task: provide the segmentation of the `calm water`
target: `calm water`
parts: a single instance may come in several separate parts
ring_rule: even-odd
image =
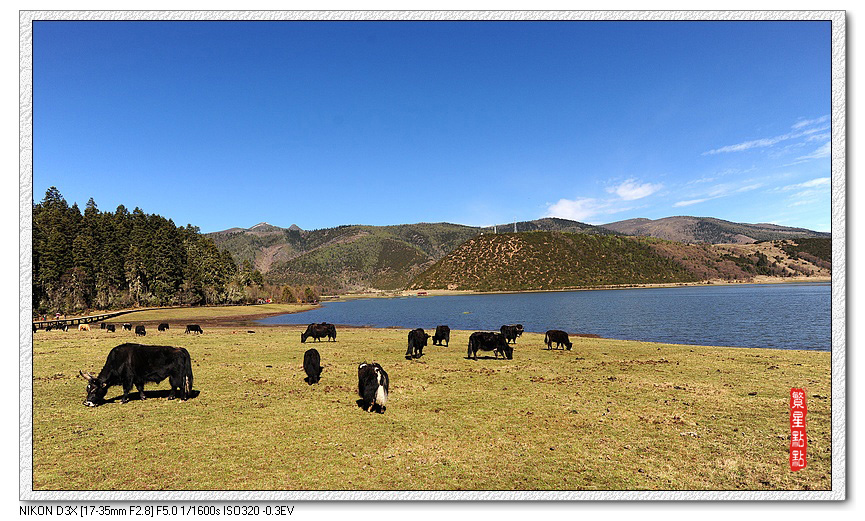
[[[277,316],[259,321],[268,324],[305,324],[324,321],[340,325],[434,329],[437,324],[447,324],[452,329],[475,330],[498,330],[502,324],[522,323],[526,331],[541,332],[552,329],[595,334],[608,338],[688,344],[831,351],[831,286],[827,284],[775,284],[582,291],[566,292],[362,299],[324,303],[322,308],[302,313]]]

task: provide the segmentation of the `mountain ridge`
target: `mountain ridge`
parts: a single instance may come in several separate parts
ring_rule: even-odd
[[[506,233],[515,226],[519,232],[558,232],[611,237],[628,233],[611,229],[609,225],[597,226],[561,218],[549,217],[540,219],[486,227],[478,227],[442,222],[378,226],[357,224],[303,231],[296,223],[287,228],[278,227],[263,221],[250,228],[234,228],[206,234],[218,247],[231,253],[237,264],[248,260],[261,272],[268,283],[301,285],[314,284],[333,292],[369,289],[400,289],[408,286],[414,278],[468,240],[478,236]],[[724,221],[712,218],[679,217],[688,221],[692,235],[678,242],[702,242],[698,239],[723,239],[729,243],[749,243],[758,241],[755,237],[733,232],[746,231],[761,238],[783,238],[798,232],[801,236],[819,236],[819,232],[771,225],[763,226]],[[618,222],[632,225],[655,222],[649,219],[639,218]]]
[[[478,236],[467,241],[414,278],[408,289],[415,290],[526,291],[531,290],[560,290],[591,287],[651,284],[699,283],[713,281],[736,282],[751,282],[760,277],[779,280],[827,280],[831,275],[831,240],[826,238],[769,241],[750,244],[688,244],[647,237],[596,235],[552,231],[531,233],[513,233]]]
[[[800,237],[831,237],[831,233],[767,223],[738,223],[712,217],[672,216],[658,219],[635,218],[605,224],[600,227],[622,234],[653,237],[685,243],[738,244],[747,244],[767,240],[777,240]]]

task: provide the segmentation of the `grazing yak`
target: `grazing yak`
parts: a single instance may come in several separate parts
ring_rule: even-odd
[[[361,398],[361,406],[368,412],[372,412],[377,404],[379,413],[384,413],[386,406],[388,397],[389,379],[387,374],[381,366],[377,363],[368,364],[366,363],[360,363],[358,370],[358,393]]]
[[[311,337],[316,341],[320,341],[320,338],[327,337],[329,341],[335,341],[336,337],[336,329],[334,325],[324,322],[317,324],[315,323],[309,324],[305,332],[301,334],[301,342],[304,344],[307,338]]]
[[[550,330],[546,332],[544,341],[548,350],[552,348],[553,341],[557,344],[556,349],[560,349],[563,344],[567,350],[571,350],[573,344],[569,341],[569,337],[566,332],[559,330]]]
[[[501,333],[487,332],[473,332],[469,339],[467,357],[477,360],[477,350],[489,351],[493,351],[497,359],[500,353],[503,358],[513,359],[513,348],[507,342],[505,338]]]
[[[106,323],[104,322],[100,322],[100,329],[105,329],[106,327]]]
[[[203,332],[200,326],[201,325],[193,324],[189,324],[191,325],[186,325],[185,334],[192,333],[198,333],[203,334]]]
[[[89,324],[79,324],[78,329],[78,331],[90,331],[91,329]]]
[[[145,326],[143,325],[136,325],[135,328],[135,335],[138,336],[145,336],[146,334]]]
[[[306,382],[311,385],[319,382],[322,370],[320,362],[320,353],[314,348],[308,350],[304,353],[303,364],[303,368],[307,375]]]
[[[169,329],[169,324],[167,323],[160,323],[157,328],[159,332],[163,332]]]
[[[418,328],[408,333],[408,346],[404,357],[409,360],[413,358],[419,358],[423,356],[422,350],[427,344],[430,335],[424,332],[423,328]]]
[[[129,323],[124,323],[122,326],[123,330],[127,331],[131,331],[132,329],[132,325]]]
[[[105,327],[106,331],[111,332],[115,332],[116,328],[114,324],[106,324]]]
[[[516,343],[516,338],[522,335],[523,331],[523,327],[522,324],[516,324],[514,325],[505,325],[501,326],[500,330],[501,334],[505,337],[506,341]]]
[[[445,342],[444,346],[447,347],[449,343],[450,331],[449,326],[445,325],[438,325],[436,329],[434,336],[432,337],[433,345],[442,345],[442,341]]]
[[[158,383],[168,377],[171,388],[168,400],[174,399],[178,390],[181,400],[186,400],[191,396],[193,381],[192,366],[190,356],[186,349],[167,346],[155,346],[126,343],[114,348],[110,351],[104,366],[98,376],[80,371],[79,375],[88,380],[86,391],[87,395],[84,404],[91,407],[99,406],[103,401],[109,387],[117,385],[122,386],[123,392],[121,403],[127,403],[133,386],[137,388],[141,400],[145,399],[143,387],[146,382]]]

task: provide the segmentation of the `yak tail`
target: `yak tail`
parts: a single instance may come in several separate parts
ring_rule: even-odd
[[[549,332],[548,332],[545,334],[544,343],[549,346],[551,343],[549,337]]]
[[[376,403],[383,407],[386,405],[388,397],[388,390],[389,384],[387,376],[382,374],[377,368],[376,372],[378,388],[376,389],[375,402]]]
[[[388,394],[387,390],[380,384],[377,389],[375,398],[375,402],[381,406],[385,406],[387,404]]]
[[[187,351],[184,349],[184,356],[183,379],[182,383],[183,387],[183,393],[186,399],[190,398],[193,386],[193,377],[191,359]]]

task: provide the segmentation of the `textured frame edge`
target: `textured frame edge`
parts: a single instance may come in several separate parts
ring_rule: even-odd
[[[19,11],[19,389],[19,501],[256,501],[292,500],[344,501],[442,500],[453,501],[505,500],[532,501],[615,500],[846,500],[846,158],[846,11]],[[832,22],[832,131],[831,148],[833,264],[832,289],[832,489],[828,491],[446,491],[69,491],[32,491],[32,336],[30,328],[32,297],[32,207],[33,200],[32,161],[33,110],[32,101],[32,22],[39,20],[132,20],[142,20],[366,20],[642,20],[646,21],[699,20],[737,21],[748,20],[824,20]]]

